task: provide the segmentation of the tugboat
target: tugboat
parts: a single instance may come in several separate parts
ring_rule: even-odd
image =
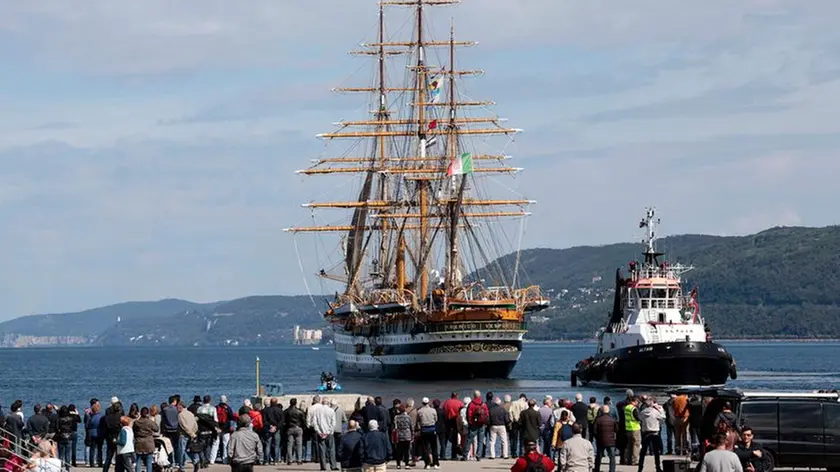
[[[696,287],[687,296],[683,296],[681,275],[694,267],[659,261],[665,255],[655,249],[657,220],[654,208],[649,208],[639,226],[646,229],[644,259],[640,266],[635,260],[629,263],[629,277],[624,278],[618,268],[616,272],[615,295],[613,309],[608,323],[597,332],[598,345],[597,354],[579,362],[571,373],[572,387],[577,383],[621,387],[677,388],[682,387],[723,386],[729,378],[736,379],[737,373],[735,361],[725,347],[711,341],[711,333],[700,314]]]

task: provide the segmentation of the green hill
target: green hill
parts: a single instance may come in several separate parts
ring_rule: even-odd
[[[694,265],[696,269],[684,274],[683,279],[689,287],[698,286],[702,313],[711,326],[715,337],[840,337],[840,225],[822,228],[774,228],[754,235],[739,237],[721,237],[690,235],[668,237],[658,242],[658,249],[665,251],[670,261]],[[547,320],[537,319],[531,323],[530,339],[575,339],[591,337],[606,320],[612,303],[615,268],[626,270],[628,261],[641,258],[641,244],[622,244],[594,247],[578,247],[567,249],[534,249],[523,251],[520,264],[523,280],[540,285],[553,296],[553,308],[541,313]],[[501,259],[501,264],[510,268],[516,259],[509,255]],[[541,322],[546,329],[535,329]]]

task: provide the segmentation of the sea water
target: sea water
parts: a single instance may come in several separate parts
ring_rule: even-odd
[[[63,348],[0,349],[0,403],[5,411],[14,399],[23,399],[27,418],[34,403],[76,404],[81,412],[93,396],[106,403],[114,395],[126,406],[135,402],[142,406],[162,403],[170,395],[178,393],[188,404],[194,395],[211,395],[216,402],[223,393],[236,408],[256,391],[255,362],[259,356],[261,363],[261,383],[281,383],[286,394],[315,395],[322,371],[335,371],[332,346],[322,346],[317,351],[308,346],[280,346],[267,348],[217,347],[147,348],[103,348],[87,347]],[[509,379],[424,382],[339,378],[344,392],[383,396],[387,402],[394,398],[447,398],[452,391],[464,396],[476,389],[500,394],[569,397],[578,392],[601,399],[604,395],[621,396],[622,392],[587,388],[571,388],[568,375],[576,362],[594,352],[593,344],[526,343],[520,360]],[[840,384],[840,342],[723,342],[737,360],[738,379],[730,382],[730,386],[753,390],[808,390],[833,388]]]

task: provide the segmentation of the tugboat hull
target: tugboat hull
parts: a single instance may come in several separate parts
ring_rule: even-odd
[[[690,386],[723,386],[729,377],[736,378],[735,363],[730,353],[722,346],[716,343],[704,342],[667,342],[630,347],[606,352],[579,362],[572,374],[575,379],[584,384],[619,386],[639,386],[659,388]]]

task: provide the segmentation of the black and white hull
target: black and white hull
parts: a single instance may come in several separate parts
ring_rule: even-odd
[[[487,378],[498,379],[508,378],[521,355],[524,330],[448,330],[441,332],[430,332],[410,333],[398,332],[372,337],[356,336],[335,331],[336,362],[339,375],[343,377],[370,377],[414,380]]]
[[[682,342],[666,342],[629,347],[606,352],[579,362],[572,374],[573,382],[577,381],[583,384],[604,385],[620,387],[634,387],[638,386],[658,388],[689,386],[723,386],[729,377],[736,378],[737,374],[734,360],[729,352],[721,345],[711,342]]]

